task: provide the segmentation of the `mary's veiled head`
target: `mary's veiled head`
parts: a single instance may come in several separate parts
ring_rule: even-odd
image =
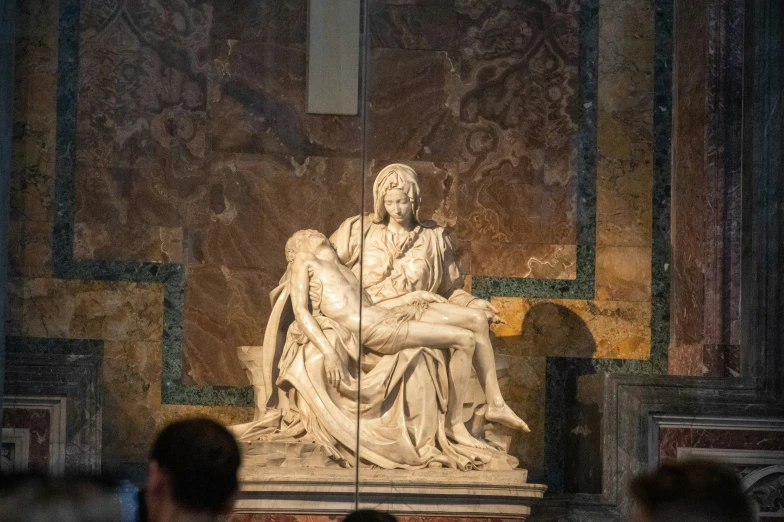
[[[395,164],[390,164],[380,171],[374,183],[373,191],[374,201],[374,214],[373,221],[376,223],[381,223],[385,221],[387,217],[387,212],[384,205],[384,197],[387,192],[393,189],[400,189],[406,194],[411,201],[413,206],[413,215],[416,221],[419,222],[418,212],[420,205],[420,188],[418,182],[418,177],[415,170],[407,165],[397,163]]]

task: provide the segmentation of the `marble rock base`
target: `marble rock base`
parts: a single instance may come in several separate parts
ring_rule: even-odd
[[[495,517],[524,519],[530,514],[532,505],[543,497],[547,486],[539,484],[527,484],[527,470],[495,472],[476,471],[465,472],[443,469],[429,469],[412,471],[369,469],[359,469],[359,507],[383,510],[398,515],[418,515],[464,517]],[[247,461],[241,472],[241,491],[235,510],[240,513],[346,514],[354,509],[356,469],[326,468],[252,467]]]

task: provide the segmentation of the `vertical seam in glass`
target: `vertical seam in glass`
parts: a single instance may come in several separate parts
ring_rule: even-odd
[[[360,80],[361,84],[360,97],[361,122],[360,149],[361,200],[360,205],[360,224],[359,282],[360,299],[358,337],[358,347],[356,367],[357,375],[356,441],[355,448],[355,477],[354,506],[355,510],[359,510],[359,481],[360,447],[361,397],[361,361],[363,353],[363,346],[362,325],[364,297],[363,269],[365,234],[365,184],[367,177],[367,142],[368,102],[367,98],[369,77],[368,66],[369,44],[369,0],[362,0],[360,5],[361,19],[361,29]]]

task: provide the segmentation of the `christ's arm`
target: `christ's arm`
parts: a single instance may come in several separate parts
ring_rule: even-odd
[[[345,371],[335,350],[325,335],[319,324],[309,310],[309,289],[310,277],[308,269],[310,264],[316,260],[314,255],[302,252],[296,255],[292,264],[290,284],[291,290],[291,298],[294,315],[296,320],[309,340],[321,351],[324,357],[324,364],[327,380],[330,385],[337,387],[340,381],[346,379]]]

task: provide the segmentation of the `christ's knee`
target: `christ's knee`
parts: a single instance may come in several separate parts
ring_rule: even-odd
[[[456,335],[455,343],[455,347],[458,351],[466,353],[469,355],[473,354],[476,344],[476,339],[474,333],[469,330],[461,329],[460,333]]]
[[[473,332],[477,334],[482,334],[483,332],[488,330],[488,323],[487,316],[484,312],[480,310],[470,309],[465,327],[469,329]]]

